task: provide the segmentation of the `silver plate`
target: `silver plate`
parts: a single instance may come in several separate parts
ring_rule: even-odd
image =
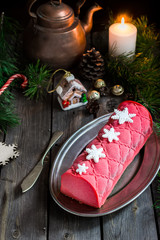
[[[153,132],[149,139],[147,141],[145,145],[137,155],[133,161],[128,167],[116,185],[109,197],[101,208],[97,209],[83,204],[81,204],[77,201],[65,196],[60,193],[60,186],[61,176],[72,164],[75,159],[90,141],[95,138],[99,130],[105,125],[109,118],[111,114],[107,114],[96,119],[87,124],[74,133],[65,143],[61,148],[54,160],[51,170],[50,175],[50,192],[52,197],[59,206],[65,210],[73,214],[81,216],[90,217],[94,217],[106,215],[118,210],[130,203],[140,195],[151,183],[157,174],[160,165],[159,150],[158,140],[156,134]]]

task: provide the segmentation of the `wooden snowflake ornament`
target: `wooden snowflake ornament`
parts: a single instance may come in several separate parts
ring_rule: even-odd
[[[13,144],[11,145],[7,145],[1,142],[0,143],[0,165],[6,165],[10,160],[19,156],[19,152],[17,152],[17,145]]]

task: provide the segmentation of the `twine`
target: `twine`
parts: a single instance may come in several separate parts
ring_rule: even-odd
[[[72,74],[68,71],[64,69],[56,69],[58,70],[54,71],[50,78],[48,83],[47,90],[48,93],[52,93],[55,92],[58,87],[64,78],[65,78],[71,75]],[[53,78],[57,72],[59,72],[60,71],[64,71],[65,73],[54,89],[50,90],[49,89],[50,86],[52,82]]]

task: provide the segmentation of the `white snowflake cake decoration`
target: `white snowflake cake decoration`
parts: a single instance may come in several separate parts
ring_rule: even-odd
[[[16,151],[17,145],[13,144],[11,145],[7,145],[1,142],[0,143],[0,165],[6,165],[10,160],[11,159],[15,158],[19,156],[19,152]]]
[[[133,123],[133,119],[131,119],[137,115],[133,113],[134,114],[132,114],[128,112],[128,108],[127,107],[122,111],[120,111],[116,109],[115,108],[114,112],[117,113],[110,118],[119,120],[119,124],[124,124],[122,123],[128,122]]]
[[[80,174],[81,176],[82,173],[86,173],[87,168],[88,169],[87,165],[86,167],[84,162],[82,165],[78,164],[78,169],[77,167],[76,172]]]
[[[107,156],[103,153],[102,154],[103,148],[98,148],[98,150],[94,144],[93,146],[92,144],[91,149],[90,148],[86,148],[86,151],[88,154],[86,157],[87,160],[89,160],[93,159],[95,163],[98,163],[99,162],[99,158],[103,158]]]
[[[105,134],[102,135],[103,138],[107,138],[109,142],[112,142],[113,140],[117,140],[116,141],[120,139],[116,136],[119,136],[120,134],[120,132],[115,132],[115,130],[112,126],[112,128],[110,128],[110,130],[103,128],[105,129],[103,129]]]

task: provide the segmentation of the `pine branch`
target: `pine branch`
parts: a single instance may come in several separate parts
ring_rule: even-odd
[[[17,65],[17,54],[15,50],[15,45],[17,37],[17,33],[20,29],[20,26],[17,21],[7,17],[2,13],[1,17],[0,18],[0,88],[1,88],[11,75],[15,74],[18,70]],[[10,86],[0,97],[0,127],[1,131],[6,132],[8,128],[9,127],[13,127],[19,124],[19,120],[17,116],[14,112],[15,108],[13,102],[14,98],[10,91],[9,92]],[[14,81],[12,85],[13,86],[14,85]]]
[[[26,96],[30,99],[34,99],[36,100],[43,99],[47,92],[46,91],[47,84],[51,74],[51,70],[48,69],[46,65],[42,65],[40,64],[40,60],[37,60],[36,64],[30,64],[26,67],[25,74],[27,77],[29,81],[28,89],[25,92],[25,96]]]
[[[14,127],[19,124],[19,119],[15,113],[14,114],[15,108],[13,102],[14,97],[13,96],[9,91],[5,91],[0,97],[0,127],[1,131],[5,132],[6,133],[8,128],[13,127]]]
[[[5,83],[10,76],[14,74],[18,70],[16,64],[17,66],[17,55],[15,52],[15,45],[17,34],[17,29],[19,29],[19,24],[14,20],[5,16],[2,13],[0,20],[1,23],[0,28],[0,88]]]
[[[150,52],[155,53],[155,55],[159,45],[159,39],[158,41],[159,34],[157,34],[155,27],[153,24],[148,25],[148,20],[146,16],[141,16],[141,18],[137,18],[136,20],[133,20],[133,24],[135,24],[136,25],[138,34],[137,35],[137,47],[136,51],[140,53],[142,53],[146,55],[150,54]]]

